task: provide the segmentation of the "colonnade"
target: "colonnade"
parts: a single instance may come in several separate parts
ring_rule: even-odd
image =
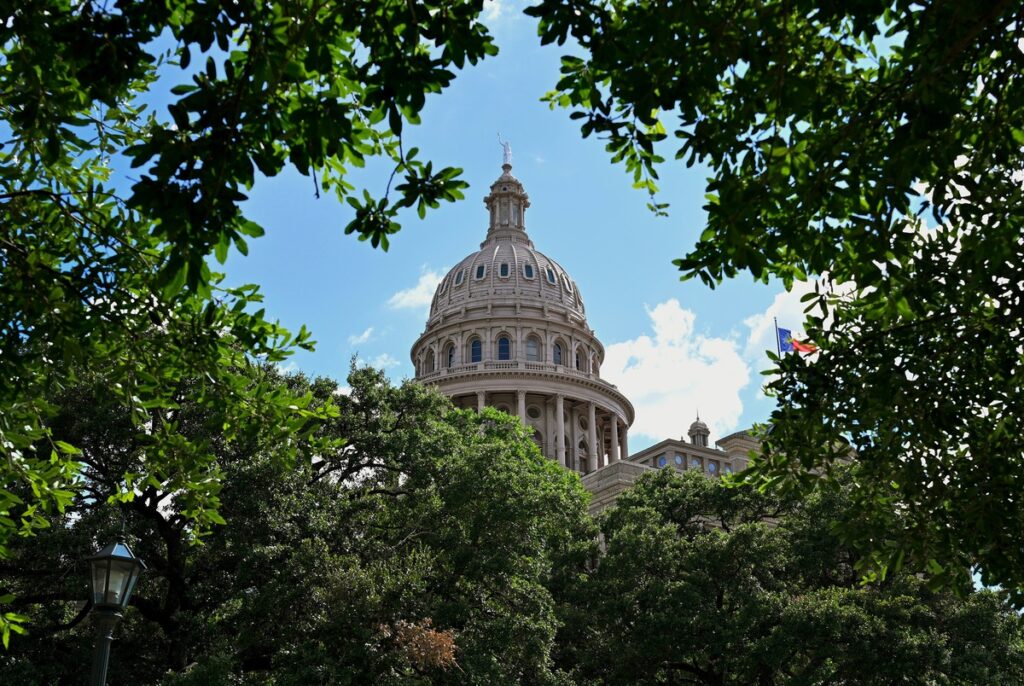
[[[592,400],[568,397],[564,394],[529,393],[544,398],[545,416],[538,418],[527,417],[527,390],[509,390],[489,391],[477,390],[476,395],[476,411],[481,411],[495,395],[515,395],[516,414],[524,425],[536,427],[541,423],[545,429],[542,433],[541,452],[550,459],[555,460],[563,467],[582,473],[588,473],[628,457],[628,426],[619,413]]]

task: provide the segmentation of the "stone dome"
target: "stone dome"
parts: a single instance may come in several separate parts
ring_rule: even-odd
[[[615,386],[599,378],[605,350],[586,321],[584,305],[576,283],[559,264],[536,249],[525,230],[525,210],[531,205],[521,182],[511,174],[511,165],[507,159],[501,175],[491,186],[484,202],[489,214],[488,232],[479,249],[465,257],[443,278],[435,291],[425,329],[410,350],[417,381],[435,385],[459,406],[481,409],[487,405],[517,415],[531,429],[543,454],[572,470],[587,473],[628,456],[626,433],[634,418],[634,407]]]
[[[490,223],[487,235],[479,250],[465,257],[441,280],[432,299],[429,320],[454,309],[478,305],[490,299],[513,295],[522,303],[558,305],[572,312],[582,321],[585,314],[585,308],[577,285],[562,266],[536,249],[525,231],[525,211],[530,203],[521,182],[510,173],[511,165],[504,165],[502,174],[491,186],[491,191],[484,201],[490,213]]]

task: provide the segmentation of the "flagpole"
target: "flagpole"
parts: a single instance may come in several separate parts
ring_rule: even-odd
[[[778,356],[781,358],[781,344],[780,340],[778,327],[777,322],[777,317],[773,317],[774,326],[775,330],[775,341],[776,343]]]

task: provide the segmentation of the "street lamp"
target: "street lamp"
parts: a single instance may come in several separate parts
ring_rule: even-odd
[[[90,563],[92,583],[92,598],[97,629],[97,642],[94,655],[91,686],[105,686],[106,676],[113,631],[122,617],[122,612],[126,608],[135,585],[145,565],[140,559],[134,556],[124,542],[118,542],[107,546],[86,560]]]

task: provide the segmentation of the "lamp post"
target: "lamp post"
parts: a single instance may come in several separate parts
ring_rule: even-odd
[[[110,648],[114,630],[121,618],[136,583],[146,564],[134,556],[124,542],[118,542],[107,546],[87,559],[91,567],[92,595],[97,633],[97,641],[94,655],[91,682],[91,686],[105,686]]]

